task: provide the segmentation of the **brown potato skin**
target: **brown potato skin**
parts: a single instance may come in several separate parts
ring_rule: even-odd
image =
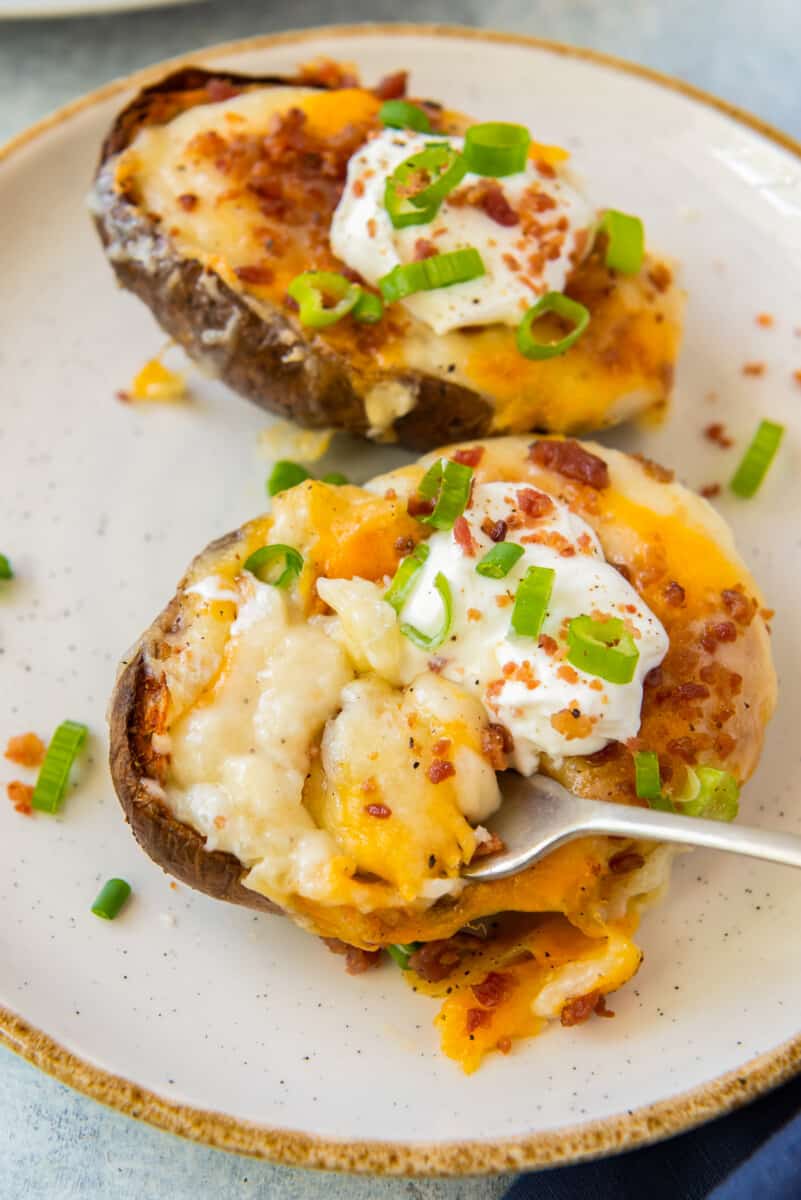
[[[109,711],[110,739],[110,771],[118,798],[138,843],[150,857],[167,872],[184,883],[213,897],[265,912],[282,913],[281,909],[263,896],[243,886],[241,878],[247,871],[236,857],[226,852],[205,850],[203,837],[191,827],[177,820],[162,801],[141,785],[142,778],[158,779],[160,769],[150,748],[154,714],[158,711],[165,685],[155,683],[146,666],[148,652],[157,656],[160,642],[174,628],[179,612],[177,596],[160,615],[138,643],[118,676]],[[214,542],[198,558],[212,557],[239,540],[239,533],[232,533]]]
[[[169,253],[169,241],[161,237],[163,253],[158,270],[149,272],[140,261],[108,259],[120,284],[138,296],[149,307],[163,329],[195,359],[208,363],[222,381],[261,407],[310,428],[335,427],[364,437],[369,427],[363,399],[346,360],[320,343],[309,343],[280,309],[273,306],[269,320],[263,320],[225,283],[197,261]],[[435,377],[411,371],[396,378],[416,388],[415,408],[394,423],[394,433],[402,444],[421,451],[441,442],[477,437],[490,431],[493,407],[474,391]],[[176,111],[168,96],[200,89],[212,79],[237,85],[318,86],[306,80],[273,76],[248,76],[189,67],[175,72],[142,92],[118,115],[102,147],[98,173],[109,158],[126,148],[144,126],[168,122]],[[94,213],[94,222],[104,248],[160,235],[154,223],[130,199],[117,194]],[[219,344],[209,344],[202,334],[227,328],[235,315],[235,332]],[[214,286],[204,287],[204,276]]]

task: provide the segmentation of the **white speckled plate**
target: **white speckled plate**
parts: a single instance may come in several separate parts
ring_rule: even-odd
[[[700,852],[680,860],[669,900],[641,928],[646,963],[636,981],[615,998],[616,1020],[551,1031],[467,1078],[439,1055],[432,1023],[434,1003],[413,995],[391,968],[350,979],[322,945],[284,921],[223,905],[171,883],[136,847],[113,795],[106,766],[105,706],[118,658],[166,601],[192,553],[260,508],[265,470],[255,444],[266,417],[222,387],[193,375],[194,402],[183,406],[126,407],[113,397],[164,340],[143,305],[115,288],[82,204],[105,128],[142,78],[109,87],[25,134],[0,155],[2,544],[18,575],[0,594],[1,738],[31,728],[47,736],[66,715],[90,724],[91,762],[58,819],[26,820],[0,803],[0,1037],[59,1077],[132,1113],[191,1136],[288,1161],[374,1170],[468,1171],[563,1161],[673,1132],[759,1092],[800,1063],[801,957],[796,953],[801,874]],[[320,31],[263,39],[194,56],[238,70],[281,71],[321,53],[355,61],[370,81],[401,65],[413,68],[414,85],[476,115],[526,120],[542,140],[568,145],[598,200],[644,215],[652,243],[682,260],[690,302],[675,408],[662,430],[610,434],[610,440],[673,464],[692,486],[724,481],[761,415],[789,426],[781,457],[756,501],[719,500],[777,615],[773,624],[782,695],[761,768],[744,795],[744,816],[761,825],[801,830],[798,777],[801,682],[798,623],[801,389],[792,375],[801,365],[801,149],[669,81],[583,52],[468,31],[394,27]],[[115,873],[131,880],[136,896],[120,921],[102,924],[88,912],[100,880]],[[361,478],[404,456],[348,443],[333,454],[337,464]],[[723,420],[737,444],[725,453],[701,438],[703,426]],[[765,363],[761,378],[742,374],[746,360]],[[755,323],[760,311],[776,315],[769,330]],[[19,773],[5,763],[2,782]]]

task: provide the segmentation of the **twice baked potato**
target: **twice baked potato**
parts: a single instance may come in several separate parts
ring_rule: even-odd
[[[668,264],[642,250],[640,222],[616,212],[599,233],[599,209],[590,206],[558,147],[537,144],[524,129],[517,161],[502,162],[504,132],[523,127],[492,123],[478,126],[433,102],[402,102],[406,73],[400,72],[371,91],[330,65],[326,72],[283,79],[184,68],[143,91],[116,119],[103,148],[91,201],[95,222],[118,281],[146,302],[163,328],[195,358],[246,397],[305,426],[331,427],[424,449],[459,438],[537,429],[562,433],[602,428],[667,403],[679,343],[682,299]]]
[[[309,480],[276,496],[273,511],[214,543],[195,560],[169,603],[123,665],[111,706],[111,770],[118,795],[139,843],[166,870],[210,895],[263,910],[280,910],[348,955],[351,969],[367,966],[387,946],[415,988],[444,997],[438,1020],[446,1052],[472,1071],[488,1049],[502,1050],[554,1017],[569,1025],[603,1009],[603,997],[634,975],[642,955],[632,939],[640,910],[668,881],[671,848],[595,836],[566,845],[513,879],[473,883],[459,876],[465,863],[500,848],[487,827],[501,802],[502,771],[546,772],[583,796],[635,804],[657,801],[694,813],[733,817],[738,788],[756,766],[776,691],[761,597],[718,514],[656,465],[600,446],[559,439],[508,438],[455,446],[357,488]]]

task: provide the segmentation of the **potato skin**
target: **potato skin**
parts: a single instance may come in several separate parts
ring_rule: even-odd
[[[156,682],[147,667],[148,653],[158,657],[158,648],[163,639],[174,627],[179,614],[179,602],[176,596],[139,641],[118,677],[109,710],[110,740],[110,770],[116,793],[137,841],[146,853],[167,872],[186,884],[215,898],[266,912],[281,913],[281,909],[263,896],[243,885],[240,878],[247,871],[236,857],[226,852],[205,850],[203,837],[191,827],[177,820],[163,801],[141,783],[142,779],[158,779],[158,770],[150,744],[154,715],[166,697],[164,684]],[[239,540],[239,533],[233,533],[213,542],[198,558],[212,557]]]
[[[195,260],[181,258],[151,220],[131,199],[110,190],[102,192],[92,217],[119,284],[136,294],[151,310],[161,326],[194,359],[208,364],[222,381],[259,406],[309,428],[336,427],[364,437],[370,429],[363,398],[347,361],[320,342],[307,341],[282,310],[272,305],[269,319],[262,319],[214,273]],[[414,388],[416,399],[413,409],[394,423],[394,433],[402,444],[422,451],[439,442],[482,436],[491,429],[492,406],[472,390],[436,377],[410,371],[396,375],[398,381]],[[103,145],[96,176],[100,176],[107,161],[127,147],[143,126],[167,122],[176,112],[168,97],[202,88],[212,79],[237,85],[318,86],[306,79],[247,75],[185,67],[141,92],[117,117]],[[148,240],[154,247],[153,259],[146,266],[138,257],[119,255],[118,248]]]

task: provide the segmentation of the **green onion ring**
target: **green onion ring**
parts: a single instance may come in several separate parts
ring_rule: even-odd
[[[302,573],[304,563],[301,554],[293,547],[277,543],[260,547],[248,557],[243,568],[257,577],[260,581],[279,588],[287,587]],[[270,578],[269,569],[279,560],[283,560],[285,566],[276,578]]]
[[[669,799],[664,796],[662,791],[659,761],[656,753],[652,751],[639,751],[634,754],[635,782],[636,797],[646,800],[651,808],[663,811],[672,811],[673,807]]]
[[[434,143],[400,163],[386,181],[385,190],[385,205],[394,227],[399,228],[415,224],[428,223],[436,214],[444,199],[461,181],[467,172],[467,166],[461,154],[447,143]],[[408,193],[408,187],[420,172],[432,180],[416,192]],[[423,220],[414,220],[410,205],[424,214]]]
[[[488,122],[472,126],[467,130],[464,148],[464,156],[471,172],[482,176],[501,177],[521,172],[525,169],[531,139],[529,130],[522,125],[500,122]]]
[[[420,518],[423,522],[439,530],[450,530],[459,516],[464,512],[470,498],[473,470],[469,466],[446,459],[439,459],[427,470],[418,487],[419,494],[428,499],[436,498],[435,507],[431,513]]]
[[[431,133],[430,119],[422,108],[405,100],[396,99],[385,101],[381,106],[378,112],[378,117],[384,126],[395,128],[405,128],[424,133]]]
[[[349,480],[343,473],[334,471],[327,473],[321,477],[321,482],[334,486],[343,486],[349,484]]]
[[[641,269],[644,256],[644,227],[641,219],[609,208],[604,214],[597,228],[597,232],[606,234],[607,241],[605,255],[605,265],[610,269],[623,274],[630,275],[637,274]]]
[[[430,651],[438,648],[446,639],[451,627],[453,614],[452,597],[450,586],[445,576],[440,571],[434,578],[434,585],[441,598],[443,606],[443,619],[439,628],[431,635],[427,635],[408,623],[401,623],[400,628],[401,633],[420,649]]]
[[[352,312],[354,319],[362,323],[373,324],[381,320],[383,313],[383,302],[379,296],[360,287],[360,293]]]
[[[386,946],[385,948],[390,956],[402,970],[408,970],[410,957],[422,944],[419,941],[407,944],[394,944]]]
[[[337,322],[355,307],[362,293],[362,289],[343,275],[332,272],[305,272],[295,277],[288,286],[287,293],[299,304],[299,317],[301,324],[314,328],[324,328]],[[325,298],[332,298],[337,302],[326,307]]]
[[[681,794],[674,798],[686,815],[726,821],[731,821],[737,816],[739,805],[739,785],[735,777],[729,772],[709,766],[700,766],[687,769],[687,782]]]
[[[270,496],[273,497],[302,483],[310,478],[310,473],[301,464],[288,460],[278,460],[274,465],[267,482],[267,490]]]
[[[568,662],[578,669],[617,685],[627,684],[633,679],[639,656],[639,652],[622,619],[614,618],[604,621],[597,621],[587,615],[581,615],[569,621],[568,630]]]
[[[13,578],[14,574],[9,559],[5,555],[0,553],[0,580],[9,580]]]
[[[402,559],[383,598],[388,603],[399,613],[405,604],[412,590],[417,577],[430,552],[430,548],[426,543],[420,542],[411,554]]]
[[[125,880],[114,878],[107,881],[104,885],[93,904],[91,910],[93,914],[107,920],[114,920],[131,894],[131,886]]]
[[[493,546],[482,558],[475,567],[476,573],[486,578],[499,579],[504,578],[524,553],[523,547],[512,542],[502,542]]]
[[[477,249],[470,247],[447,253],[438,254],[420,261],[399,265],[378,280],[378,286],[386,303],[393,303],[419,292],[447,287],[483,276],[485,272],[484,264]]]
[[[66,789],[71,768],[86,739],[88,730],[84,724],[66,720],[58,726],[49,744],[38,774],[31,803],[34,809],[55,815],[60,809]]]
[[[732,491],[741,498],[752,498],[760,487],[779,448],[784,432],[784,426],[768,420],[762,420],[729,485]]]
[[[539,566],[530,566],[517,588],[510,622],[512,630],[519,636],[535,638],[539,636],[550,602],[556,572],[551,568]]]
[[[559,292],[548,292],[543,295],[524,315],[517,329],[516,342],[518,350],[524,357],[534,360],[545,360],[565,353],[584,333],[590,322],[590,313],[585,306]],[[533,336],[532,327],[541,317],[551,312],[559,317],[572,323],[574,327],[571,332],[561,339],[555,342],[546,343],[538,341]]]

